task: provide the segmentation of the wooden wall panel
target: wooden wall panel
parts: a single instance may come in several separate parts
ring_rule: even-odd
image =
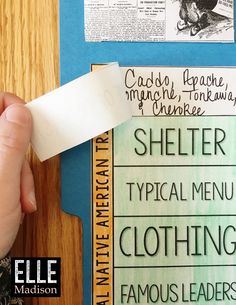
[[[0,90],[11,92],[28,101],[41,95],[59,86],[59,56],[58,39],[59,22],[58,9],[59,5],[57,0],[0,0],[0,42],[1,46],[0,57]],[[81,249],[81,225],[78,218],[65,214],[60,207],[60,199],[59,158],[57,157],[43,163],[40,162],[30,149],[28,156],[34,173],[38,211],[33,215],[26,216],[13,249],[12,255],[19,256],[60,256],[62,260],[62,298],[40,298],[26,299],[26,304],[51,305],[55,304],[62,305],[82,304]]]

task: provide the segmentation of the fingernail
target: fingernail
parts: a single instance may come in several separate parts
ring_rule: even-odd
[[[22,125],[27,125],[29,122],[30,118],[30,114],[27,108],[24,107],[24,105],[16,104],[8,107],[5,111],[5,115],[6,119],[10,122],[16,123]]]
[[[37,210],[37,206],[35,194],[33,191],[29,193],[28,198],[30,204],[32,208],[32,212],[35,212]]]

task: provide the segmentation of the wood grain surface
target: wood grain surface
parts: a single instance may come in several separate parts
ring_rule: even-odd
[[[0,90],[11,92],[28,101],[37,97],[59,86],[59,37],[59,18],[58,9],[59,5],[57,0],[0,0],[0,40],[1,44],[0,59]],[[59,157],[56,157],[43,163],[40,162],[30,149],[28,156],[34,173],[38,211],[33,215],[27,215],[18,235],[12,254],[16,256],[60,256],[62,261],[62,296],[58,298],[25,298],[26,304],[50,305],[55,304],[78,305],[82,304],[81,247],[81,225],[78,218],[64,214],[60,207]]]

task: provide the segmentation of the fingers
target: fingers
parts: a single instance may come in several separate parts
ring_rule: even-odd
[[[1,234],[0,245],[0,258],[7,254],[13,243],[18,230],[21,219],[22,211],[20,203],[20,183],[22,167],[25,159],[25,153],[30,142],[32,124],[31,121],[31,115],[28,109],[21,103],[17,103],[7,107],[0,117],[0,195],[1,193],[0,202],[0,230]],[[0,99],[0,108],[8,105]]]
[[[30,213],[36,211],[36,202],[34,192],[34,185],[33,176],[29,165],[27,161],[22,161],[23,163],[21,175],[21,199],[22,209],[24,213]],[[25,104],[23,100],[16,96],[12,94],[8,93],[1,93],[0,91],[0,114],[8,107],[14,104],[24,105]],[[20,120],[20,124],[22,125],[22,117]],[[7,136],[9,141],[13,141],[11,140],[10,140],[9,136]],[[7,141],[6,137],[4,136],[5,140]],[[12,145],[18,145],[16,143]],[[28,128],[26,125],[26,129]],[[7,155],[10,153],[6,153]],[[22,158],[22,154],[21,152],[21,156]],[[26,120],[28,119],[27,117]],[[0,162],[1,164],[1,159]]]
[[[20,199],[23,213],[31,213],[36,211],[37,210],[35,194],[34,183],[33,175],[31,169],[27,160],[25,160],[23,164],[21,175],[21,197]]]

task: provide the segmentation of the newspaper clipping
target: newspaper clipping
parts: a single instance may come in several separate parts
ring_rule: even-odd
[[[234,42],[234,5],[233,0],[84,0],[85,16],[85,38],[87,42],[111,41],[191,41]]]

